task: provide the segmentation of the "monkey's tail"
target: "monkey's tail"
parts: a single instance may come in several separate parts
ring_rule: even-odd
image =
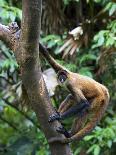
[[[46,48],[40,43],[39,44],[39,48],[41,53],[50,64],[54,69],[57,73],[58,71],[62,70],[66,70],[68,69],[64,69],[66,68],[57,63],[55,59],[51,56]]]

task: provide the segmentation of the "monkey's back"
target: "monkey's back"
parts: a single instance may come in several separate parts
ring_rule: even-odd
[[[109,101],[109,96],[108,89],[103,85],[99,83],[93,79],[89,77],[81,75],[76,73],[72,73],[69,78],[72,83],[71,83],[75,89],[80,89],[83,93],[86,98],[89,99],[89,100],[94,98],[98,96],[102,96],[103,98],[107,98]]]

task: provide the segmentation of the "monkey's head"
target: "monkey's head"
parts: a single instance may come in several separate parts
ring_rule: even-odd
[[[65,83],[68,77],[68,72],[65,70],[60,70],[61,71],[58,71],[57,76],[58,82],[60,82],[61,85],[62,83],[63,85],[64,81]]]

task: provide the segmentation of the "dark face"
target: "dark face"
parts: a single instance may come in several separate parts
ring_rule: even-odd
[[[65,74],[61,73],[58,77],[58,80],[61,82],[59,83],[64,83],[66,81],[67,77]]]

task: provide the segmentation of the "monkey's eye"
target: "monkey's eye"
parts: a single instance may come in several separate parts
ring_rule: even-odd
[[[61,83],[64,83],[65,82],[67,78],[66,75],[59,75],[59,77],[58,78]]]

